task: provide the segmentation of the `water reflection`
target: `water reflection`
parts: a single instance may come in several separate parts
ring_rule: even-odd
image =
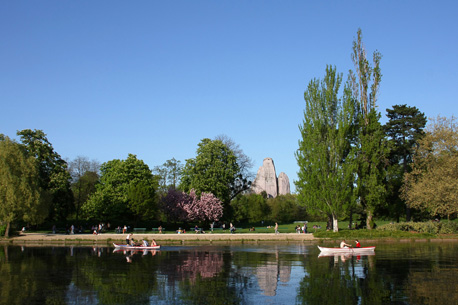
[[[228,304],[253,304],[260,303],[283,304],[421,304],[458,303],[458,286],[456,279],[458,274],[457,243],[407,243],[403,244],[383,244],[378,246],[375,255],[319,255],[317,246],[291,245],[263,245],[164,247],[160,250],[141,250],[127,251],[104,247],[26,247],[0,246],[0,304]]]

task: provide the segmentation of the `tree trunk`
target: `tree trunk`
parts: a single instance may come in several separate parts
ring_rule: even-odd
[[[5,235],[4,236],[8,238],[9,237],[10,223],[11,222],[7,222],[6,230],[5,231]]]
[[[336,216],[334,214],[333,216],[333,232],[338,232],[339,228],[338,230],[338,220]]]
[[[373,216],[371,211],[368,211],[367,215],[366,224],[367,229],[371,230],[372,228],[372,222]]]

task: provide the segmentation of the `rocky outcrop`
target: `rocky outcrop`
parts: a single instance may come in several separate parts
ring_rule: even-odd
[[[290,194],[290,189],[289,178],[284,172],[280,173],[279,179],[277,179],[274,162],[273,162],[272,158],[266,158],[263,160],[263,164],[258,170],[257,175],[252,185],[252,191],[258,194],[264,191],[267,193],[268,198],[275,198],[279,194]]]
[[[278,194],[281,195],[289,194],[291,193],[290,188],[290,184],[288,176],[283,172],[281,172],[278,177]]]

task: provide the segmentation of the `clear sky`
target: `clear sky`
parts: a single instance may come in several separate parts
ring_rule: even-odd
[[[172,158],[182,161],[196,156],[197,146],[201,139],[227,135],[254,161],[254,174],[267,156],[273,158],[278,175],[282,171],[288,174],[293,190],[298,168],[294,153],[298,149],[299,129],[305,107],[303,94],[310,80],[323,77],[327,64],[335,65],[345,78],[352,65],[350,53],[358,28],[362,29],[363,41],[370,56],[377,48],[382,54],[381,68],[383,74],[378,105],[384,123],[386,110],[397,104],[415,106],[429,117],[458,115],[457,91],[458,85],[458,1],[244,1],[239,0],[203,1],[30,1],[0,1],[0,132],[16,139],[16,131],[24,129],[42,129],[59,155],[70,160],[78,156],[84,156],[102,163],[114,159],[125,159],[129,153],[135,154],[152,168]]]

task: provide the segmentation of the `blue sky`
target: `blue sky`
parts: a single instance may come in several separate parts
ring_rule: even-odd
[[[233,139],[254,162],[254,174],[265,157],[273,157],[278,175],[283,170],[289,177],[292,185],[297,176],[298,166],[294,155],[300,138],[298,126],[302,122],[305,105],[303,94],[310,80],[323,77],[327,63],[335,66],[345,76],[352,67],[351,48],[358,28],[362,28],[364,44],[370,56],[377,48],[382,54],[381,68],[383,74],[378,105],[384,122],[386,109],[398,104],[415,106],[429,117],[458,115],[456,92],[458,85],[458,3],[454,1],[195,1],[1,1],[0,6],[0,95],[1,110],[0,132],[14,138],[19,129],[42,129],[60,156],[71,160],[78,156],[84,156],[102,163],[114,159],[125,159],[129,153],[135,154],[152,168],[172,158],[182,161],[195,157],[199,140],[224,134]]]

